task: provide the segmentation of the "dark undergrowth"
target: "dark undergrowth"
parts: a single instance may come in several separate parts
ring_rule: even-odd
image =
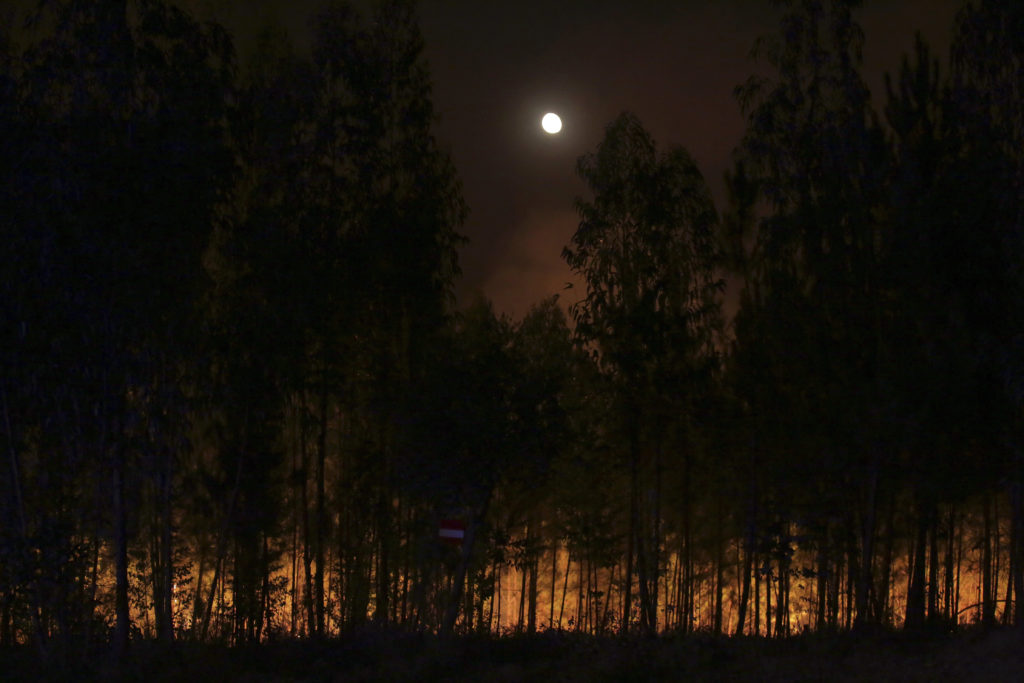
[[[326,641],[290,641],[235,647],[180,642],[169,648],[146,642],[134,643],[125,661],[115,668],[108,656],[101,654],[59,667],[42,667],[33,649],[0,650],[0,681],[137,681],[141,683],[227,681],[263,682],[304,681],[586,681],[1024,681],[1024,631],[1013,629],[980,630],[968,629],[955,634],[932,633],[810,634],[775,640],[746,637],[733,638],[702,635],[643,637],[596,637],[566,632],[548,631],[532,635],[439,637],[427,634],[373,630],[364,630]]]

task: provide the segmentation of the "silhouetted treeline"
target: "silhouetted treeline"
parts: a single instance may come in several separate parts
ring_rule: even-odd
[[[749,125],[727,179],[728,202],[718,210],[693,159],[680,147],[661,151],[635,115],[622,114],[577,168],[591,195],[578,201],[579,228],[563,255],[585,286],[567,317],[554,296],[513,322],[480,300],[455,311],[452,294],[466,211],[453,163],[434,139],[430,81],[412,1],[384,0],[365,18],[346,2],[329,3],[316,17],[309,55],[267,29],[250,59],[238,60],[229,34],[162,0],[42,2],[26,27],[0,33],[0,312],[0,428],[5,465],[0,480],[0,645],[31,644],[47,660],[64,661],[108,644],[121,654],[134,637],[252,642],[291,636],[324,637],[368,623],[424,630],[701,630],[782,636],[796,630],[1024,622],[1022,479],[1024,240],[1024,11],[1010,1],[969,2],[956,17],[950,57],[934,55],[922,41],[888,76],[886,93],[869,93],[860,74],[861,33],[848,0],[782,2],[780,31],[756,46],[771,75],[736,88]],[[438,525],[449,518],[466,526],[461,545],[439,542]],[[726,280],[743,290],[734,317],[721,312]]]

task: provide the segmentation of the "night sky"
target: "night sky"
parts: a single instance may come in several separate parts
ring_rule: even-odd
[[[544,297],[561,292],[563,304],[582,296],[582,290],[563,291],[572,276],[560,255],[575,229],[574,198],[584,191],[574,172],[576,157],[597,147],[606,124],[625,109],[636,113],[660,145],[681,144],[691,152],[709,183],[721,211],[723,195],[722,176],[743,131],[743,120],[732,90],[760,67],[748,57],[757,36],[777,31],[778,10],[767,0],[613,2],[609,0],[517,0],[513,2],[474,0],[423,0],[419,11],[433,80],[439,139],[453,154],[471,212],[463,231],[471,241],[460,253],[464,276],[457,290],[462,300],[479,291],[494,301],[496,310],[518,317]],[[883,73],[897,69],[902,55],[912,49],[914,32],[920,30],[937,54],[946,54],[952,20],[961,0],[869,0],[857,16],[865,30],[864,72],[880,112],[884,94]],[[183,3],[201,16],[216,18],[233,32],[244,55],[259,24],[273,23],[284,27],[298,46],[308,45],[308,18],[322,3],[318,0],[191,0]],[[560,113],[565,126],[558,136],[548,136],[540,129],[540,117],[548,110]]]

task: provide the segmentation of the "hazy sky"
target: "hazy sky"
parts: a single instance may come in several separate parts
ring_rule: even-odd
[[[743,131],[743,119],[732,91],[759,67],[747,57],[757,36],[776,29],[778,12],[768,1],[742,0],[711,2],[569,2],[440,0],[421,4],[422,23],[435,85],[435,102],[441,117],[439,137],[449,144],[464,183],[472,213],[465,230],[472,242],[463,252],[464,292],[479,290],[494,300],[497,309],[518,317],[539,299],[560,291],[572,275],[559,255],[577,226],[573,199],[585,190],[573,171],[578,156],[597,147],[606,124],[627,108],[639,116],[661,146],[679,143],[691,152],[721,205],[724,172]],[[883,72],[896,69],[902,54],[912,48],[915,30],[920,30],[934,47],[945,51],[958,0],[912,0],[868,3],[858,14],[865,28],[865,74],[877,103],[884,93]],[[564,132],[554,137],[542,133],[538,122],[547,109],[563,115]],[[583,293],[578,289],[562,293],[563,299],[576,299]]]
[[[576,228],[574,199],[585,190],[573,171],[577,157],[597,147],[605,125],[625,109],[637,114],[660,145],[681,144],[690,151],[707,179],[721,210],[722,176],[743,130],[743,121],[732,91],[759,67],[747,57],[757,36],[777,30],[777,11],[769,0],[558,0],[420,0],[420,16],[433,78],[439,140],[453,155],[471,212],[463,231],[471,240],[460,256],[464,274],[458,290],[463,298],[478,290],[495,301],[496,309],[518,317],[542,298],[561,291],[564,303],[582,295],[581,290],[562,291],[571,274],[559,255]],[[945,53],[958,0],[867,0],[857,15],[865,30],[865,74],[877,105],[884,93],[882,73],[897,69],[902,54],[912,49],[915,30],[920,30],[940,55]],[[220,20],[233,32],[243,56],[261,25],[272,24],[285,28],[299,47],[308,43],[310,15],[323,3],[319,0],[178,0],[203,18]],[[539,119],[548,110],[559,112],[564,122],[563,132],[553,137],[542,132]]]

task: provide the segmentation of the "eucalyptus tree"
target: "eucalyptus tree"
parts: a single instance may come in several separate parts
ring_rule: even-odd
[[[559,304],[555,295],[533,306],[514,328],[511,349],[514,360],[520,369],[520,381],[514,394],[515,440],[521,452],[503,477],[505,489],[521,501],[522,519],[525,523],[523,593],[526,604],[526,630],[532,633],[537,628],[539,564],[545,540],[551,542],[551,552],[555,552],[557,541],[550,515],[552,500],[560,492],[550,487],[553,465],[569,447],[572,403],[572,373],[579,371],[581,359],[573,345],[565,314]]]
[[[68,502],[75,515],[55,537],[68,539],[95,538],[98,529],[109,533],[115,568],[115,646],[123,651],[129,635],[128,544],[135,529],[132,511],[147,499],[160,526],[152,579],[161,638],[172,637],[173,492],[174,460],[184,438],[187,408],[184,392],[194,360],[188,355],[197,330],[194,305],[202,286],[202,256],[220,192],[231,167],[224,126],[231,77],[232,47],[221,29],[198,24],[179,9],[158,1],[95,3],[70,1],[39,4],[22,58],[18,104],[23,119],[24,151],[19,162],[18,223],[11,228],[32,238],[18,241],[29,250],[21,264],[27,289],[19,294],[19,326],[52,351],[46,364],[29,354],[23,358],[31,385],[49,397],[40,403],[34,426],[50,425],[63,433],[65,446],[41,451],[62,452],[65,466],[54,464],[51,469],[77,479],[79,501]],[[97,595],[94,586],[85,608],[90,622]],[[44,386],[30,378],[43,370],[49,376]],[[46,510],[36,510],[41,520],[51,516]]]
[[[924,623],[927,585],[929,618],[936,617],[936,539],[934,531],[940,503],[956,503],[975,491],[987,473],[957,474],[963,467],[962,457],[979,442],[969,426],[978,424],[982,407],[976,398],[982,395],[970,323],[969,292],[964,288],[963,269],[978,270],[979,245],[974,236],[980,228],[970,217],[982,217],[974,206],[986,180],[981,177],[964,178],[971,162],[957,128],[959,116],[950,98],[949,85],[926,45],[918,38],[913,62],[905,57],[897,81],[887,80],[888,100],[885,113],[892,132],[893,164],[889,218],[891,224],[885,261],[896,314],[887,329],[900,371],[892,376],[905,422],[903,441],[917,515],[913,538],[913,568],[907,601],[906,625],[913,628]],[[933,556],[930,563],[925,559],[929,532],[932,538]],[[926,579],[925,568],[930,564],[933,577]]]
[[[359,493],[372,511],[376,564],[375,619],[388,619],[392,565],[396,544],[393,500],[395,441],[410,383],[421,372],[433,338],[445,323],[454,279],[458,272],[456,247],[463,241],[457,231],[466,214],[453,164],[434,137],[435,114],[431,100],[430,76],[423,54],[423,42],[412,1],[390,0],[376,3],[365,20],[349,5],[338,5],[328,10],[317,23],[313,57],[320,80],[323,106],[313,123],[317,139],[327,155],[321,169],[333,189],[344,196],[344,253],[351,339],[346,356],[348,393],[355,398],[354,417],[367,426],[364,441],[379,455],[368,463],[375,471],[362,478],[368,487]],[[337,348],[334,340],[324,339],[318,343],[325,353]],[[337,221],[333,212],[327,212],[324,219]]]
[[[783,421],[768,449],[798,453],[804,460],[799,466],[792,458],[775,463],[781,483],[812,474],[798,489],[830,493],[851,492],[849,500],[835,499],[818,510],[828,525],[857,530],[861,552],[849,554],[850,581],[856,585],[856,619],[868,619],[878,489],[885,455],[896,429],[886,374],[892,363],[886,355],[881,332],[887,311],[880,281],[881,226],[876,217],[887,165],[884,141],[859,72],[863,35],[851,15],[856,2],[836,0],[827,3],[794,0],[784,3],[779,35],[761,40],[756,50],[775,71],[769,78],[753,77],[736,91],[749,124],[740,152],[766,206],[757,231],[758,265],[744,302],[741,346],[752,346],[771,384],[752,387],[761,395],[756,408],[779,414]],[[779,538],[784,550],[791,540]]]
[[[626,112],[610,123],[596,152],[581,157],[576,169],[593,194],[592,201],[578,200],[579,226],[562,257],[586,282],[586,296],[572,306],[578,341],[592,350],[602,368],[612,379],[630,470],[630,507],[622,628],[628,630],[631,618],[633,561],[637,561],[642,627],[651,631],[657,627],[657,591],[662,539],[660,485],[666,429],[684,419],[690,405],[701,399],[699,379],[713,361],[712,334],[718,324],[719,305],[716,296],[722,286],[714,271],[717,257],[713,232],[717,217],[706,183],[689,154],[678,147],[659,154],[651,137],[636,117]],[[685,528],[690,490],[681,491]],[[690,467],[687,443],[682,442],[682,469]]]
[[[1021,338],[1024,284],[1019,265],[1024,254],[1024,92],[1024,10],[1019,4],[1005,0],[985,0],[966,4],[956,18],[951,56],[951,99],[965,153],[970,160],[961,177],[977,189],[973,212],[964,211],[963,218],[972,234],[972,261],[966,265],[973,277],[963,287],[980,375],[985,387],[985,419],[980,422],[993,452],[1005,454],[1012,510],[1011,560],[1016,623],[1024,623],[1024,541],[1024,504],[1020,495],[1024,485],[1024,451],[1021,447],[1024,430],[1021,407],[1024,402],[1024,345]],[[985,239],[974,237],[974,231],[981,231]]]

